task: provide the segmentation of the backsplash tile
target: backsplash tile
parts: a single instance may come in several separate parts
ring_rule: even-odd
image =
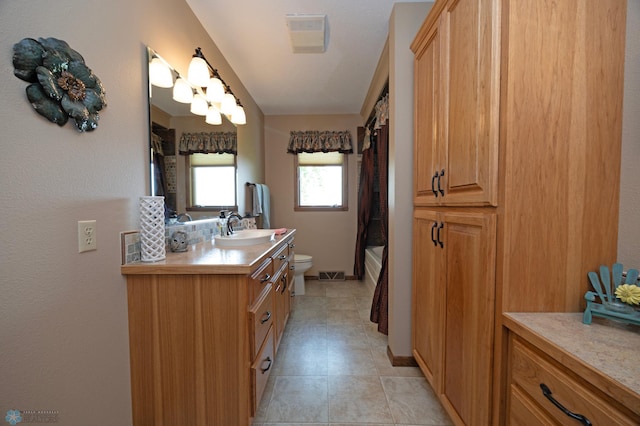
[[[169,241],[174,232],[178,231],[182,231],[186,232],[189,246],[207,241],[211,241],[215,235],[219,233],[217,225],[219,221],[218,217],[213,219],[197,220],[183,224],[174,224],[165,226],[165,237],[166,251],[168,255],[171,253],[169,247]],[[126,231],[120,233],[121,243],[121,250],[122,264],[137,263],[141,261],[141,251],[140,234],[138,230],[135,231]],[[257,229],[255,218],[243,218],[239,229]]]

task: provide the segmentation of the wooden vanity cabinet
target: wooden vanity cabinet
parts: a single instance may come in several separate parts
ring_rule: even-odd
[[[275,328],[275,345],[277,350],[283,335],[286,324],[290,315],[291,303],[290,299],[292,295],[290,287],[293,272],[290,268],[290,261],[292,264],[293,252],[291,248],[292,243],[282,247],[273,257],[274,266],[277,270],[274,276],[273,283],[274,299],[276,315]]]
[[[622,385],[609,379],[572,354],[550,340],[533,335],[524,327],[513,321],[509,321],[507,391],[506,423],[510,425],[554,425],[581,424],[581,417],[595,425],[640,425],[640,396]],[[605,344],[606,340],[599,329],[594,331],[592,347]],[[578,316],[575,322],[577,327],[582,326]],[[609,360],[616,359],[615,355],[610,354]],[[629,371],[630,376],[638,373]],[[561,404],[565,411],[555,404]],[[548,396],[543,393],[543,385]]]
[[[506,343],[501,314],[505,312],[574,312],[584,309],[584,293],[591,288],[586,273],[616,262],[621,142],[626,0],[589,0],[436,0],[411,46],[414,53],[414,123],[413,354],[455,424],[504,424],[504,400],[506,369]],[[456,224],[452,235],[447,216],[467,214],[492,221],[478,236]],[[467,280],[480,298],[471,309],[460,296],[466,288],[462,280]],[[483,276],[471,277],[465,271],[472,264]],[[445,247],[438,253],[434,241],[439,245],[438,230]]]
[[[279,264],[280,270],[274,271],[274,262],[279,258],[273,255],[290,246],[293,236],[274,245],[273,251],[256,261],[257,266],[248,273],[232,273],[235,267],[223,264],[210,266],[213,271],[220,267],[224,272],[208,272],[197,257],[201,251],[206,258],[206,250],[216,251],[215,247],[176,255],[171,259],[185,259],[185,263],[175,260],[170,264],[150,264],[126,265],[121,268],[127,278],[133,419],[134,425],[196,425],[245,426],[250,424],[259,404],[276,357],[276,322],[278,318],[274,276],[288,270],[287,262]],[[285,321],[281,323],[279,333],[283,334]]]

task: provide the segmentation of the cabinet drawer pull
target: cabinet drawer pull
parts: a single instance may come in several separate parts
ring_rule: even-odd
[[[289,269],[291,270],[295,270],[295,265],[291,264],[293,265],[290,265]]]
[[[437,247],[437,242],[435,237],[434,232],[437,226],[437,222],[434,222],[431,228],[431,239],[435,247],[436,245]]]
[[[432,176],[431,185],[431,189],[437,199],[438,195],[438,192],[435,187],[435,180],[439,177],[439,173],[437,172]]]
[[[271,275],[267,273],[260,281],[260,283],[262,283],[266,282],[271,279]]]
[[[288,257],[285,255],[281,255],[277,257],[279,258],[277,259],[282,260],[284,260]]]
[[[272,315],[270,311],[266,311],[263,317],[260,322],[263,324],[270,320]]]
[[[289,244],[289,248],[293,249],[294,247],[295,249],[295,244],[291,243]]]
[[[443,248],[443,243],[441,239],[441,235],[440,233],[444,226],[444,222],[441,222],[437,230],[437,243],[441,246],[439,247]]]
[[[445,173],[445,171],[446,170],[442,169],[439,176],[437,172],[436,175],[438,175],[438,183],[437,186],[438,190],[441,194],[443,196],[445,195],[444,191],[441,187],[441,177],[444,177]]]
[[[540,387],[544,396],[550,401],[566,415],[581,422],[584,426],[591,426],[592,424],[585,415],[577,414],[572,412],[567,409],[551,396],[552,393],[548,386],[541,382]]]
[[[263,365],[264,363],[264,362],[268,362],[268,366],[266,368],[262,368],[262,366],[260,369],[262,373],[263,374],[270,369],[272,365],[272,361],[271,357],[267,357],[264,361],[263,359]]]

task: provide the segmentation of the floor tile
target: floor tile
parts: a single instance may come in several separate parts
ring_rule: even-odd
[[[417,377],[381,377],[380,379],[389,404],[389,408],[396,423],[405,424],[428,425],[447,425],[452,424],[449,419],[443,408],[425,379]]]
[[[307,280],[306,295],[293,297],[292,312],[280,345],[272,373],[257,411],[253,426],[391,426],[452,425],[419,369],[415,367],[393,367],[387,356],[387,337],[377,331],[377,325],[369,321],[373,289],[358,281],[330,282]]]
[[[330,376],[337,375],[368,376],[377,376],[377,370],[371,356],[371,351],[367,348],[359,348],[344,346],[346,347],[329,347],[328,352],[328,373]]]
[[[329,417],[331,422],[362,423],[393,423],[393,421],[379,377],[373,376],[329,376]]]
[[[298,422],[303,423],[328,421],[328,391],[327,376],[318,376],[310,377],[278,376],[275,381],[272,395],[267,412],[265,423],[274,422]]]

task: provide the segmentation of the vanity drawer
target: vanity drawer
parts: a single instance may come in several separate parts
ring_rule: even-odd
[[[252,393],[251,416],[254,417],[259,404],[271,372],[273,364],[275,360],[273,331],[273,327],[271,327],[257,357],[251,367]]]
[[[518,337],[512,336],[511,344],[510,371],[510,382],[509,386],[511,399],[509,410],[509,417],[516,416],[518,411],[527,406],[529,411],[534,411],[541,407],[545,415],[537,415],[537,419],[551,418],[555,424],[565,424],[578,421],[572,419],[546,397],[541,388],[541,384],[546,385],[551,392],[550,396],[569,411],[584,416],[594,425],[637,425],[637,422],[623,413],[624,408],[615,401],[593,386],[577,377],[569,374],[565,367],[558,364],[549,357],[524,343]],[[530,418],[525,424],[538,424],[534,418]],[[516,392],[521,389],[522,396]],[[512,399],[515,393],[516,399]]]
[[[273,271],[279,271],[283,264],[287,262],[289,257],[289,244],[284,244],[282,248],[272,256],[273,262]]]
[[[273,276],[273,266],[271,258],[270,258],[251,274],[249,282],[249,295],[250,299],[249,304],[251,307],[258,300],[265,289],[270,283]]]
[[[258,303],[254,304],[253,308],[249,311],[251,328],[250,333],[251,359],[255,360],[258,353],[270,328],[273,323],[274,316],[273,291],[271,291],[271,286],[269,283],[267,291],[263,293],[262,297]]]

